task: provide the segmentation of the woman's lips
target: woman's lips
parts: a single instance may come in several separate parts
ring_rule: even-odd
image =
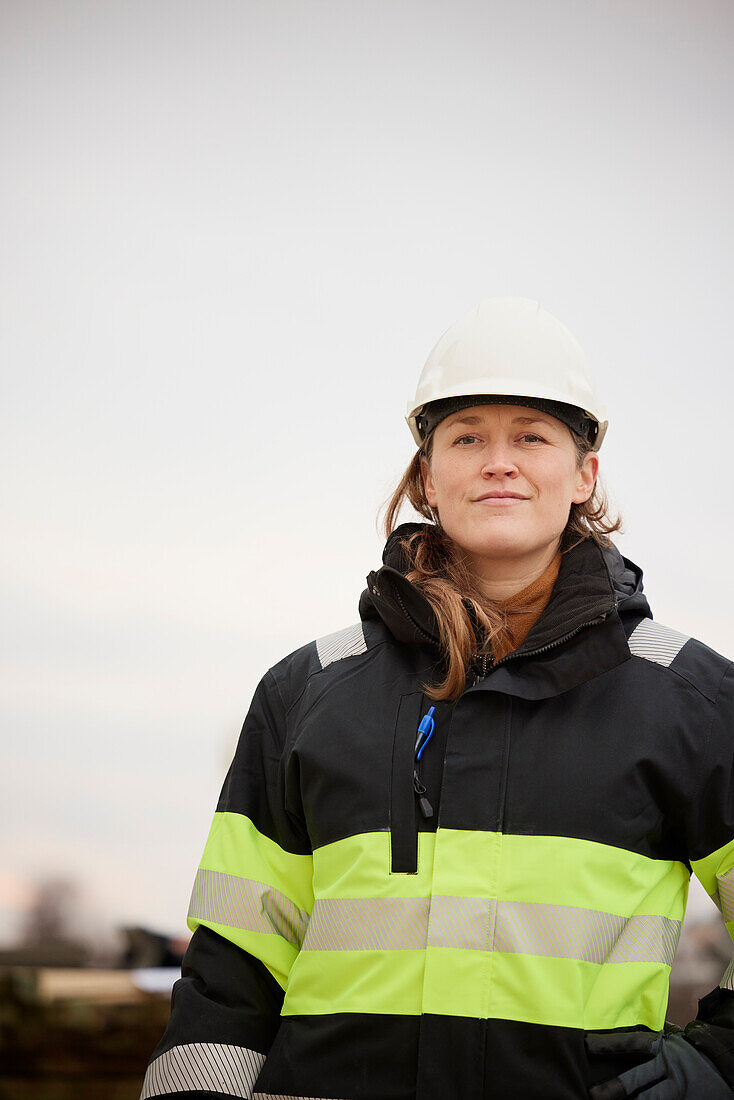
[[[518,504],[529,498],[511,494],[493,494],[479,497],[476,502],[494,506],[501,506],[505,507]]]

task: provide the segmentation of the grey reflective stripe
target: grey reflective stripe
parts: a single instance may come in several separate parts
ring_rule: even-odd
[[[659,915],[637,915],[627,918],[584,908],[534,903],[499,901],[497,907],[494,950],[558,958],[577,959],[595,963],[654,962],[672,966],[681,924]]]
[[[732,958],[720,982],[720,988],[722,988],[734,991],[734,958]]]
[[[649,619],[643,619],[631,634],[628,643],[632,654],[665,666],[669,666],[689,639],[690,637]]]
[[[734,921],[734,867],[724,874],[716,876],[717,882],[717,893],[714,899],[721,911],[725,921],[729,922]]]
[[[253,1100],[333,1100],[333,1098],[323,1098],[308,1096],[297,1096],[290,1094],[284,1094],[280,1093],[276,1094],[270,1093],[257,1092],[253,1094]]]
[[[579,907],[491,899],[435,897],[432,904],[428,946],[463,948],[582,960],[599,964],[638,961],[650,961],[672,965],[680,930],[680,923],[658,915],[636,915],[629,918]]]
[[[309,920],[308,914],[298,908],[292,901],[279,891],[265,883],[200,868],[195,879],[188,913],[188,917],[249,931],[276,934],[300,948]]]
[[[360,899],[316,899],[303,945],[303,950],[412,950],[425,948],[428,922],[429,898],[364,898]]]
[[[290,1094],[286,1095],[281,1093],[276,1094],[270,1093],[257,1092],[253,1094],[253,1100],[333,1100],[333,1098],[325,1098],[298,1096]]]
[[[316,642],[317,653],[322,669],[339,660],[366,652],[367,646],[361,622],[319,639]]]
[[[581,960],[596,963],[652,962],[672,966],[682,923],[659,915],[634,915],[629,918],[579,907],[467,897],[436,896],[428,898],[350,899],[320,899],[316,901],[302,950],[414,950],[426,947],[479,950]]]
[[[145,1076],[140,1100],[186,1091],[204,1090],[250,1100],[254,1083],[265,1061],[265,1055],[240,1046],[208,1043],[195,1043],[173,1047],[150,1063]]]
[[[447,948],[462,948],[478,950],[489,950],[493,941],[497,906],[495,899],[444,896],[436,895],[431,899],[431,906],[428,940],[429,946]]]

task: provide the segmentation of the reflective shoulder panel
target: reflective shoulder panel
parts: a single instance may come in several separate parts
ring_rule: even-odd
[[[734,957],[728,965],[720,982],[720,988],[734,991]]]
[[[203,1091],[248,1099],[252,1096],[252,1087],[265,1061],[265,1055],[240,1046],[211,1043],[193,1043],[173,1047],[151,1062],[146,1073],[140,1100],[192,1091]]]
[[[690,640],[688,636],[654,621],[649,619],[643,619],[630,636],[628,644],[632,654],[667,667],[671,664],[686,643]]]
[[[359,623],[316,640],[317,653],[322,669],[339,660],[366,652],[367,646],[362,625]]]

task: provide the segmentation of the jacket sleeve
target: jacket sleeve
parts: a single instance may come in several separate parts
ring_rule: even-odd
[[[702,753],[703,772],[699,785],[700,793],[689,824],[689,849],[696,858],[691,859],[692,869],[721,912],[730,936],[734,941],[734,665],[729,664],[722,680],[706,745]],[[700,1000],[697,1018],[684,1029],[686,1038],[713,1062],[726,1081],[734,1088],[734,956],[717,987]]]
[[[168,1097],[226,1100],[231,1097],[249,1098],[277,1030],[288,973],[299,951],[313,903],[311,850],[301,810],[297,775],[290,774],[284,759],[286,709],[271,672],[259,684],[243,727],[232,765],[227,775],[193,887],[187,922],[193,934],[182,965],[182,978],[174,984],[170,1021],[148,1067],[140,1099]]]

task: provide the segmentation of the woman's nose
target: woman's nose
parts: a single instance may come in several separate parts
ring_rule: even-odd
[[[481,471],[483,476],[517,476],[518,470],[511,454],[507,448],[499,446],[493,446],[487,452],[485,456]]]

